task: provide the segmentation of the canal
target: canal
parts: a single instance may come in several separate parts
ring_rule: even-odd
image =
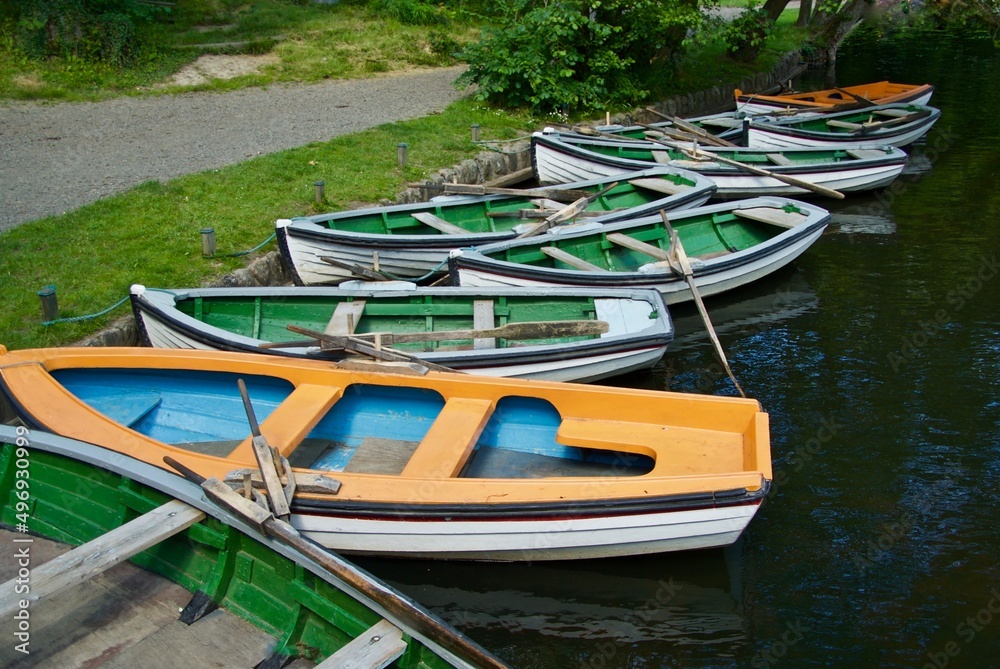
[[[1000,338],[997,311],[1000,295],[1000,58],[987,34],[913,29],[884,35],[869,29],[851,36],[838,55],[836,83],[847,85],[883,79],[936,85],[932,103],[944,116],[922,144],[911,147],[906,173],[886,192],[827,204],[835,217],[825,236],[790,268],[768,280],[708,304],[738,379],[771,415],[775,481],[772,494],[739,543],[727,549],[575,563],[517,565],[365,560],[360,562],[433,609],[513,665],[520,668],[797,667],[1000,667]],[[677,310],[677,343],[652,374],[628,376],[614,383],[687,392],[734,394],[692,310]]]

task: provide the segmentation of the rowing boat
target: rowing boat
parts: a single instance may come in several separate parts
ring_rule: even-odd
[[[769,150],[808,147],[821,147],[854,146],[860,143],[877,144],[888,144],[898,147],[904,147],[921,138],[931,129],[942,113],[937,108],[919,105],[900,105],[896,104],[864,108],[860,110],[814,115],[779,118],[765,117],[749,120],[744,130],[746,146]]]
[[[767,416],[756,401],[737,398],[437,373],[400,374],[333,366],[324,362],[235,353],[135,348],[59,348],[8,352],[0,346],[0,389],[27,426],[86,440],[105,449],[167,470],[164,455],[197,475],[251,485],[260,445],[251,437],[237,381],[244,380],[262,439],[288,461],[286,470],[311,479],[315,487],[297,489],[291,500],[291,524],[307,537],[337,551],[378,555],[514,561],[603,557],[724,546],[736,541],[766,497],[772,477]]]
[[[351,335],[369,340],[378,332],[383,343],[422,360],[469,373],[562,381],[588,382],[651,367],[660,359],[672,337],[671,320],[660,295],[653,290],[558,290],[420,288],[406,281],[336,288],[326,287],[209,288],[168,290],[132,286],[132,306],[143,342],[152,347],[274,353],[278,355],[338,360],[346,358],[344,350],[291,344],[277,349],[261,347],[289,339],[288,324],[337,336]]]
[[[0,510],[4,526],[18,529],[11,543],[28,560],[31,574],[16,591],[13,580],[0,598],[5,619],[30,621],[24,646],[36,666],[144,666],[144,660],[160,667],[166,654],[180,666],[241,666],[280,667],[297,658],[323,663],[322,667],[373,667],[372,654],[383,655],[398,669],[501,668],[505,665],[431,613],[341,557],[327,553],[316,558],[291,545],[277,541],[207,498],[201,487],[152,465],[82,441],[0,424]],[[134,573],[125,581],[104,580],[101,598],[132,600],[123,614],[104,601],[96,611],[80,604],[90,600],[78,593],[56,610],[68,587],[77,586],[124,558],[187,589],[194,595],[178,614],[177,599],[165,596],[163,586],[145,588]],[[214,638],[222,631],[219,608],[243,619],[273,638],[262,644],[234,624],[245,636],[235,640]],[[80,547],[47,563],[40,562],[44,538]],[[0,655],[10,667],[24,660],[11,643]],[[241,643],[247,646],[241,657],[225,654]]]
[[[731,165],[711,160],[712,155],[843,192],[860,192],[884,187],[897,178],[904,168],[908,155],[895,147],[862,145],[847,147],[768,150],[701,146],[698,150],[707,157],[699,161],[683,151],[651,141],[618,141],[614,139],[553,132],[534,133],[532,140],[533,164],[537,179],[542,183],[555,183],[586,178],[612,178],[616,175],[656,163],[665,163],[698,173],[717,183],[716,198],[727,199],[772,195],[810,195],[805,189]]]
[[[559,286],[588,287],[609,286],[650,287],[659,289],[668,305],[694,299],[684,277],[671,260],[670,232],[662,217],[650,217],[537,240],[531,238],[453,252],[449,261],[453,285],[480,287],[511,286]],[[703,296],[721,293],[752,282],[790,263],[821,236],[830,218],[827,210],[791,199],[756,198],[677,212],[669,218],[687,254],[692,257],[695,284]]]
[[[929,84],[917,85],[893,83],[886,80],[867,84],[800,93],[790,93],[775,95],[765,95],[753,93],[745,93],[737,88],[734,93],[739,111],[750,114],[769,113],[780,110],[796,110],[826,112],[834,111],[838,108],[860,107],[891,104],[910,104],[925,105],[929,103],[934,87]]]
[[[697,206],[708,200],[716,186],[708,179],[675,167],[646,165],[643,171],[621,177],[615,186],[606,191],[615,182],[599,179],[557,186],[546,198],[534,193],[522,195],[494,195],[436,198],[430,202],[345,211],[276,221],[276,235],[282,257],[297,285],[335,284],[357,278],[388,278],[412,280],[444,272],[448,252],[455,248],[473,246],[510,239],[548,217],[558,214],[580,195],[602,194],[561,224],[580,219],[608,222],[640,216],[663,209],[673,210]],[[573,193],[572,197],[552,200],[562,192]]]

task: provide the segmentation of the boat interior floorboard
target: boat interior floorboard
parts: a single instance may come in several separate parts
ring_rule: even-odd
[[[476,450],[462,475],[466,478],[522,478],[612,476],[639,475],[646,472],[640,470],[613,471],[612,465],[574,460],[497,448],[482,448]]]
[[[179,667],[251,667],[269,657],[277,641],[249,623],[222,609],[216,610],[189,626],[179,622],[179,612],[193,596],[187,589],[126,561],[50,599],[31,604],[30,656],[16,651],[13,642],[0,646],[0,666],[29,666],[65,669],[88,667],[107,669],[175,669]],[[12,539],[25,536],[0,529],[0,540],[6,545],[30,545],[32,566],[38,566],[70,550],[71,546],[33,536],[31,544],[13,544]],[[15,551],[9,550],[0,555],[0,582],[17,577],[18,567]],[[13,640],[17,622],[12,617],[0,623],[0,633]],[[311,663],[296,660],[296,667],[310,667]]]

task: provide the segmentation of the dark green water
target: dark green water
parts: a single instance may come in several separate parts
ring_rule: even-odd
[[[1000,667],[1000,321],[997,308],[1000,291],[1000,55],[984,35],[913,32],[893,35],[855,34],[841,50],[836,79],[841,86],[881,79],[936,85],[933,103],[944,115],[923,145],[912,147],[907,172],[892,191],[828,205],[838,217],[827,233],[791,270],[709,305],[740,383],[770,411],[776,489],[739,543],[730,549],[578,563],[515,565],[364,561],[516,667]],[[654,373],[624,379],[632,386],[732,395],[690,310],[677,312],[678,342]]]

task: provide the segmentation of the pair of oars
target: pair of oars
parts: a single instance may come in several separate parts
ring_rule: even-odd
[[[713,161],[732,166],[761,176],[765,176],[787,184],[801,188],[817,194],[837,199],[844,199],[844,194],[832,189],[784,174],[774,172],[742,162],[723,157],[713,152],[705,152],[698,149],[696,144],[689,145],[649,137],[648,141],[673,149],[681,151],[685,155],[695,160],[704,162]],[[623,139],[611,133],[605,133],[592,128],[580,127],[576,129],[582,134],[599,136],[619,140]],[[660,131],[660,129],[646,124],[639,124],[640,126],[653,131]]]

